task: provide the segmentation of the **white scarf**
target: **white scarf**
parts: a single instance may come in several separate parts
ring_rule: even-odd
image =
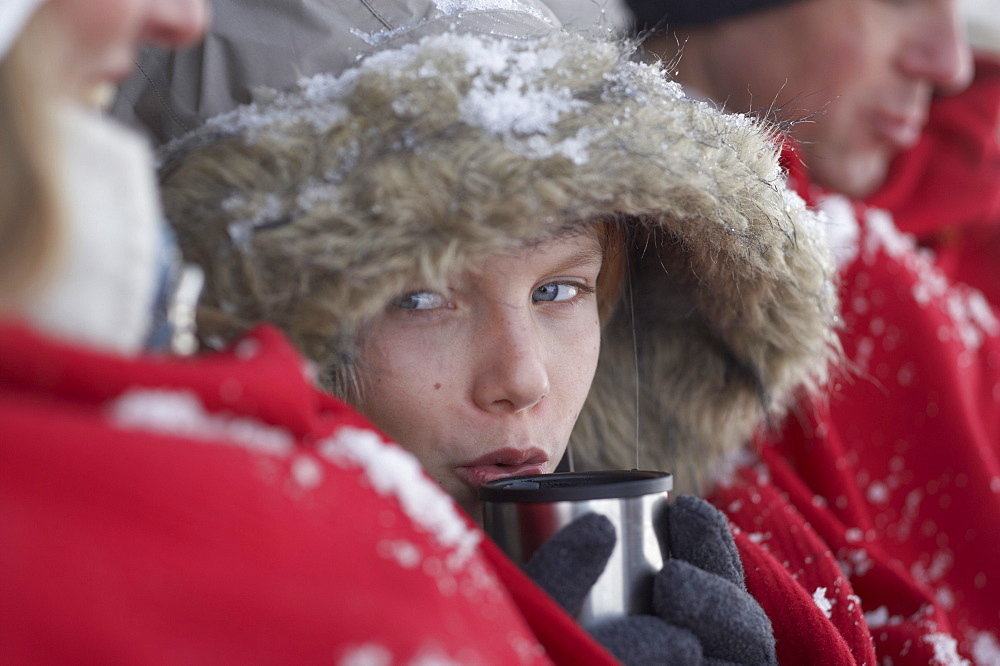
[[[45,0],[0,0],[0,61],[5,58],[12,45],[29,19]]]

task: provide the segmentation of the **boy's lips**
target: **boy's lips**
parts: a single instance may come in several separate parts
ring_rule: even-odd
[[[504,447],[490,452],[470,462],[455,468],[456,474],[471,486],[476,487],[497,479],[518,476],[546,473],[550,456],[538,448],[520,449],[509,447]]]

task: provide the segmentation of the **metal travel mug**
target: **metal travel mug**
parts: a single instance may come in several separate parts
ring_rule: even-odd
[[[617,542],[605,569],[592,588],[576,618],[584,626],[624,616],[651,613],[652,577],[663,567],[663,553],[667,552],[667,534],[658,534],[672,485],[672,475],[664,472],[623,470],[619,471],[559,473],[506,478],[490,482],[480,487],[479,494],[484,506],[484,529],[508,556],[518,564],[525,563],[542,543],[575,519],[590,512],[602,514],[610,520],[616,530]]]

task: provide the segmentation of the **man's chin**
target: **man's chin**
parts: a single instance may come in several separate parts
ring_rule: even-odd
[[[888,171],[890,157],[874,153],[866,153],[840,158],[835,160],[817,161],[811,166],[811,174],[813,181],[825,188],[858,200],[865,199],[873,194],[884,184]]]

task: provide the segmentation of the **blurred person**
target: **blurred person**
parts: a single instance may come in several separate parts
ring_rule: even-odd
[[[1000,520],[998,437],[1000,430],[1000,325],[996,297],[997,103],[995,64],[981,50],[973,60],[957,3],[933,1],[895,3],[876,0],[707,3],[632,0],[637,26],[649,30],[645,44],[654,57],[679,58],[671,67],[689,92],[732,111],[768,115],[786,121],[792,141],[784,156],[790,184],[826,216],[831,245],[838,256],[843,322],[841,338],[851,371],[833,380],[827,401],[804,401],[780,430],[775,425],[758,440],[755,459],[702,490],[739,525],[777,556],[846,636],[858,629],[843,610],[861,606],[879,658],[897,664],[968,659],[993,664],[1000,649],[1000,618],[996,613],[999,543],[990,536]],[[784,610],[755,592],[771,615],[781,652]],[[838,565],[845,575],[834,588],[824,582],[822,569]]]
[[[955,93],[967,86],[973,73],[971,52],[964,33],[957,0],[924,0],[902,3],[873,0],[830,0],[687,3],[629,0],[639,26],[654,31],[643,43],[648,51],[669,61],[681,52],[676,78],[686,89],[736,112],[774,114],[789,124],[812,182],[857,199],[869,195],[882,184],[893,156],[917,143],[934,91]]]
[[[869,207],[889,210],[898,229],[913,236],[919,246],[933,250],[935,265],[953,280],[976,288],[995,306],[1000,304],[1000,282],[997,278],[1000,261],[1000,5],[993,0],[966,0],[962,5],[962,13],[975,57],[973,82],[960,94],[936,96],[931,104],[927,122],[916,145],[895,157],[883,185],[865,201]]]

